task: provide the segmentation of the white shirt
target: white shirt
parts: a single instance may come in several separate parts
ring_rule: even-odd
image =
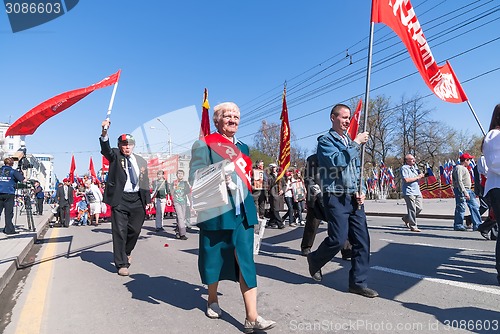
[[[486,195],[490,189],[496,188],[500,188],[500,130],[494,129],[488,132],[485,138],[483,146],[483,155],[484,155],[487,168],[487,178],[484,193],[486,197]]]
[[[139,169],[136,158],[135,157],[133,153],[129,156],[132,167],[134,169],[138,180],[136,185],[134,189],[130,181],[130,178],[128,170],[128,164],[127,166],[128,161],[129,160],[125,159],[126,166],[125,167],[125,171],[127,175],[127,180],[124,187],[124,192],[135,192],[139,191]]]

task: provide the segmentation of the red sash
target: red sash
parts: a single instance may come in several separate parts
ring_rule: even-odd
[[[251,184],[252,163],[250,158],[244,154],[229,140],[218,133],[214,133],[204,137],[202,140],[215,152],[223,158],[228,160],[234,163],[236,172],[241,179],[245,184],[250,191],[252,189]]]

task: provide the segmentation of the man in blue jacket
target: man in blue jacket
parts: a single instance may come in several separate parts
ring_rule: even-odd
[[[4,234],[9,235],[18,234],[12,222],[13,216],[13,212],[15,197],[15,191],[17,183],[24,181],[24,177],[22,173],[12,167],[14,163],[13,158],[9,157],[4,159],[4,165],[0,169],[0,216],[5,209],[5,226],[3,232]]]
[[[310,274],[314,280],[321,281],[322,277],[321,268],[333,258],[342,248],[348,238],[352,246],[351,269],[349,273],[349,292],[372,298],[377,297],[379,293],[367,287],[367,275],[369,267],[370,242],[364,206],[365,194],[359,193],[360,175],[360,157],[361,145],[368,141],[368,132],[359,133],[354,140],[350,139],[346,132],[349,126],[351,113],[349,107],[343,104],[337,104],[332,109],[330,116],[332,127],[327,133],[318,139],[317,154],[320,172],[320,180],[322,184],[324,205],[328,222],[328,235],[320,245],[317,250],[307,255]]]

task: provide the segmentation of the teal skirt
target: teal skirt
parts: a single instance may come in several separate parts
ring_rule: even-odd
[[[198,266],[201,279],[203,284],[209,285],[217,282],[223,280],[239,281],[239,273],[241,272],[243,279],[249,288],[253,288],[257,286],[255,263],[253,257],[254,230],[253,226],[248,226],[245,219],[232,230],[206,230],[200,229]],[[238,258],[238,263],[236,260],[235,253]]]

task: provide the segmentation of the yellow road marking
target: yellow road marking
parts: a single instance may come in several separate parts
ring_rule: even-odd
[[[15,332],[24,334],[39,333],[41,332],[42,317],[46,302],[46,298],[51,280],[51,276],[53,268],[53,261],[51,259],[50,261],[40,262],[37,268],[31,289],[30,289],[25,303],[22,309],[17,328]],[[58,237],[59,229],[51,229],[51,235],[46,247],[41,256],[41,259],[53,258],[56,253],[57,246],[57,242],[50,242],[50,239],[54,239]]]

